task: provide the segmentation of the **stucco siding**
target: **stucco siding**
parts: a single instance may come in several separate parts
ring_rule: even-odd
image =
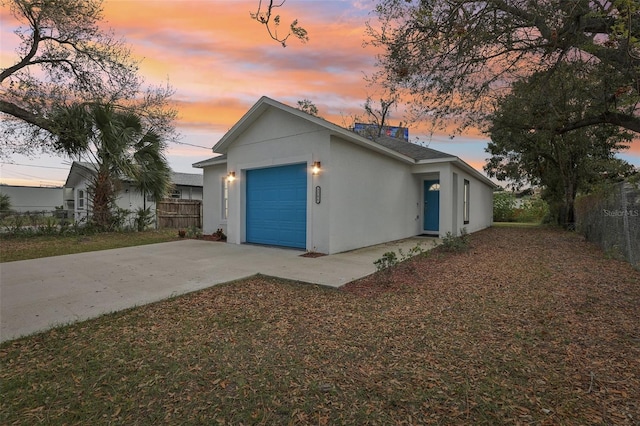
[[[492,188],[490,182],[457,157],[404,142],[382,139],[371,141],[316,117],[309,116],[295,109],[264,97],[215,145],[214,150],[226,156],[217,160],[213,158],[193,165],[204,169],[204,232],[210,233],[225,225],[229,243],[246,243],[246,212],[247,172],[251,170],[297,164],[307,165],[306,218],[306,250],[331,254],[414,236],[426,231],[437,232],[443,237],[447,232],[458,234],[463,227],[470,233],[490,226],[492,213]],[[228,172],[235,173],[235,180],[228,184],[228,218],[226,222],[221,218],[223,181]],[[434,192],[429,192],[425,203],[425,181],[436,179],[440,184],[437,199]],[[320,174],[311,174],[311,165],[318,160],[322,164]],[[266,203],[279,199],[277,194],[265,198]],[[258,174],[250,172],[252,178]]]
[[[222,193],[224,180],[227,173],[227,164],[217,164],[219,165],[208,166],[203,168],[204,191],[202,196],[203,208],[203,233],[207,234],[211,234],[221,227],[227,233],[227,219],[223,218]]]
[[[493,189],[470,174],[456,167],[453,167],[454,172],[459,176],[457,186],[458,199],[457,220],[458,227],[451,231],[457,235],[463,227],[468,233],[479,231],[492,225],[493,205]],[[466,179],[469,183],[469,222],[464,224],[464,182]]]
[[[331,181],[330,254],[413,236],[418,233],[419,179],[410,173],[410,166],[337,138],[331,138],[331,160],[326,172]]]
[[[328,131],[317,125],[278,110],[269,109],[251,127],[240,135],[230,147],[227,153],[227,171],[235,171],[237,179],[229,186],[229,218],[227,222],[228,241],[232,243],[242,243],[246,241],[246,170],[300,163],[310,165],[315,161],[322,162],[322,172],[317,176],[309,175],[307,181],[307,250],[327,253],[329,248],[329,240],[324,231],[329,227],[328,218],[329,204],[327,196],[330,192],[329,183],[326,177],[329,153]],[[318,205],[315,201],[315,186],[321,186],[321,200]],[[209,184],[207,179],[205,186]]]

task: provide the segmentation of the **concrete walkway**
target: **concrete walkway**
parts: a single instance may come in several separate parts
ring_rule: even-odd
[[[375,272],[374,261],[388,251],[402,249],[405,253],[419,242],[424,249],[432,249],[434,238],[418,237],[328,256],[313,258],[301,257],[302,251],[249,245],[238,245],[196,240],[189,240],[5,263],[0,264],[0,342],[48,329],[54,326],[92,318],[103,314],[149,303],[230,281],[261,274],[335,287]]]

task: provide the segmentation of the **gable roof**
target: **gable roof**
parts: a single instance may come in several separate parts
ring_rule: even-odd
[[[372,140],[350,130],[339,126],[324,119],[307,113],[267,97],[263,95],[243,116],[213,147],[212,151],[221,155],[191,165],[198,168],[226,163],[226,154],[229,147],[238,136],[246,130],[266,111],[270,108],[275,108],[315,124],[325,129],[329,135],[338,137],[409,164],[423,164],[438,161],[453,162],[487,184],[493,187],[498,186],[484,175],[456,156],[405,141],[385,136],[378,137]]]
[[[450,159],[455,158],[455,156],[439,151],[399,139],[386,136],[382,136],[372,140],[374,142],[405,155],[413,159],[417,162],[422,160],[445,159]]]
[[[72,164],[70,171],[65,182],[64,187],[74,187],[77,183],[78,177],[87,178],[95,173],[97,169],[95,164],[90,162],[74,161]],[[203,187],[203,174],[195,174],[176,172],[171,172],[171,183],[178,186],[182,186]]]

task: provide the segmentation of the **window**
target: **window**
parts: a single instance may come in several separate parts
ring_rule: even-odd
[[[77,192],[77,202],[78,210],[84,210],[85,208],[85,191],[81,189],[80,188]]]
[[[181,190],[179,189],[174,189],[169,193],[169,197],[175,199],[181,199]]]
[[[221,190],[222,198],[222,204],[221,202],[222,209],[221,213],[222,217],[222,220],[227,220],[228,216],[228,196],[229,182],[227,178],[223,176],[222,181],[222,192]]]
[[[468,224],[470,220],[470,183],[469,181],[465,179],[464,182],[463,205],[463,218],[464,224]]]

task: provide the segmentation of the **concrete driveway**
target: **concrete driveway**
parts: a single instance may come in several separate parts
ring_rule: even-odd
[[[433,238],[417,237],[339,254],[314,258],[301,257],[302,251],[249,245],[238,245],[198,240],[189,240],[5,263],[0,264],[0,342],[48,329],[54,326],[92,318],[103,314],[149,303],[260,273],[267,275],[336,287],[375,272],[373,261],[380,258],[385,252],[402,248],[405,253],[419,242],[425,250],[433,247]]]

